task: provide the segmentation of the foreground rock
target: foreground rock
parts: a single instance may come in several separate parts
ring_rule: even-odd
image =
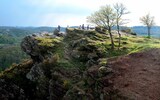
[[[1,73],[0,78],[0,100],[9,100],[13,99],[20,100],[84,100],[103,100],[110,99],[111,88],[108,86],[112,87],[112,81],[108,79],[111,77],[112,69],[104,63],[106,60],[105,56],[106,49],[100,45],[104,43],[103,39],[108,37],[104,34],[101,34],[94,31],[87,31],[75,29],[71,30],[67,30],[67,33],[65,37],[53,37],[55,38],[48,37],[42,38],[44,37],[29,36],[25,37],[22,41],[21,45],[22,49],[26,54],[30,55],[31,59],[20,64],[11,66],[11,68]],[[103,58],[103,63],[101,62]]]

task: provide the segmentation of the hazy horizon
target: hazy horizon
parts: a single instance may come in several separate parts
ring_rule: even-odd
[[[1,14],[0,19],[0,26],[31,27],[47,26],[51,27],[55,27],[59,25],[65,27],[67,27],[67,25],[72,26],[78,26],[82,24],[83,24],[87,25],[86,18],[88,16],[95,11],[97,11],[100,7],[101,6],[108,4],[114,4],[118,2],[123,3],[126,7],[131,13],[123,17],[126,19],[129,19],[129,23],[125,25],[128,26],[140,26],[142,25],[139,20],[139,18],[147,13],[149,13],[153,16],[155,16],[155,21],[157,26],[160,25],[160,15],[156,9],[160,9],[159,3],[158,0],[148,0],[149,1],[142,0],[138,1],[138,0],[131,1],[125,0],[78,0],[47,0],[43,1],[39,0],[12,0],[1,0],[0,3],[0,10]]]

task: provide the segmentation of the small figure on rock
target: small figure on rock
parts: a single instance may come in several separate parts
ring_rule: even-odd
[[[67,25],[67,28],[69,28],[69,25]]]
[[[83,23],[82,26],[83,31],[85,28]]]
[[[87,30],[89,30],[89,25],[87,25]]]
[[[81,29],[82,28],[80,24],[79,29]]]
[[[60,28],[61,28],[59,24],[58,26],[58,30],[60,33]]]

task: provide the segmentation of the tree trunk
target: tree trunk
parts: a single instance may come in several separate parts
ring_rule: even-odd
[[[148,27],[148,36],[150,39],[150,31],[151,27]]]
[[[118,51],[121,45],[121,36],[119,28],[119,25],[117,23],[117,31],[119,36],[118,45]]]
[[[111,40],[111,49],[114,50],[114,43],[111,31],[111,27],[108,28],[110,29],[108,29]]]

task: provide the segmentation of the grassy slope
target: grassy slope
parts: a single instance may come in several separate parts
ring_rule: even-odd
[[[113,50],[110,50],[110,41],[109,34],[101,34],[92,30],[88,31],[82,31],[78,29],[77,30],[71,29],[69,29],[69,32],[74,32],[72,33],[71,37],[66,37],[71,39],[67,39],[67,41],[63,41],[55,51],[59,58],[59,63],[58,61],[59,66],[67,68],[79,67],[84,66],[83,63],[79,62],[75,60],[68,60],[64,58],[66,57],[65,55],[66,43],[67,45],[70,41],[72,43],[79,40],[78,36],[72,36],[72,35],[77,34],[85,34],[84,36],[85,36],[84,38],[88,40],[90,45],[94,45],[99,48],[103,53],[101,54],[105,54],[103,58],[100,58],[101,62],[99,63],[102,64],[102,65],[107,63],[106,60],[107,59],[113,57],[115,57],[129,54],[142,51],[147,49],[154,48],[160,48],[160,44],[159,46],[160,41],[159,39],[143,37],[140,37],[128,34],[123,34],[121,40],[121,46],[119,51],[118,48],[118,36],[117,34],[113,34],[114,36],[115,48],[114,52]]]
[[[160,48],[160,44],[159,46],[160,41],[159,39],[153,38],[141,37],[130,35],[123,35],[121,39],[121,45],[120,50],[117,50],[117,47],[113,52],[112,50],[109,54],[109,57],[111,57],[123,55],[133,53],[142,51],[147,49],[154,48]],[[118,44],[118,39],[116,34],[114,37],[115,44],[116,48]],[[109,43],[109,41],[106,42]]]
[[[76,62],[74,59],[74,61],[70,60],[66,60],[66,54],[65,56],[66,49],[66,45],[71,42],[71,44],[74,44],[74,42],[79,40],[80,39],[86,39],[89,41],[89,45],[93,45],[99,48],[105,55],[105,60],[107,57],[107,59],[111,57],[115,57],[128,54],[142,51],[147,49],[154,48],[160,48],[159,42],[160,44],[160,39],[143,37],[136,36],[124,33],[122,34],[121,41],[121,46],[119,50],[118,49],[118,34],[113,34],[115,46],[115,50],[111,50],[109,34],[106,31],[106,34],[102,34],[94,31],[95,30],[84,31],[77,29],[76,30],[72,28],[68,30],[71,34],[68,38],[67,36],[67,40],[63,40],[63,38],[62,38],[58,40],[63,41],[57,46],[59,47],[54,48],[54,54],[58,56],[59,61],[59,65],[63,67],[74,67],[79,65],[82,66],[80,62]],[[55,39],[50,38],[44,39],[38,39],[42,41],[42,45],[50,46],[54,45],[52,43],[54,39],[55,42]],[[85,34],[84,36],[81,34]]]

